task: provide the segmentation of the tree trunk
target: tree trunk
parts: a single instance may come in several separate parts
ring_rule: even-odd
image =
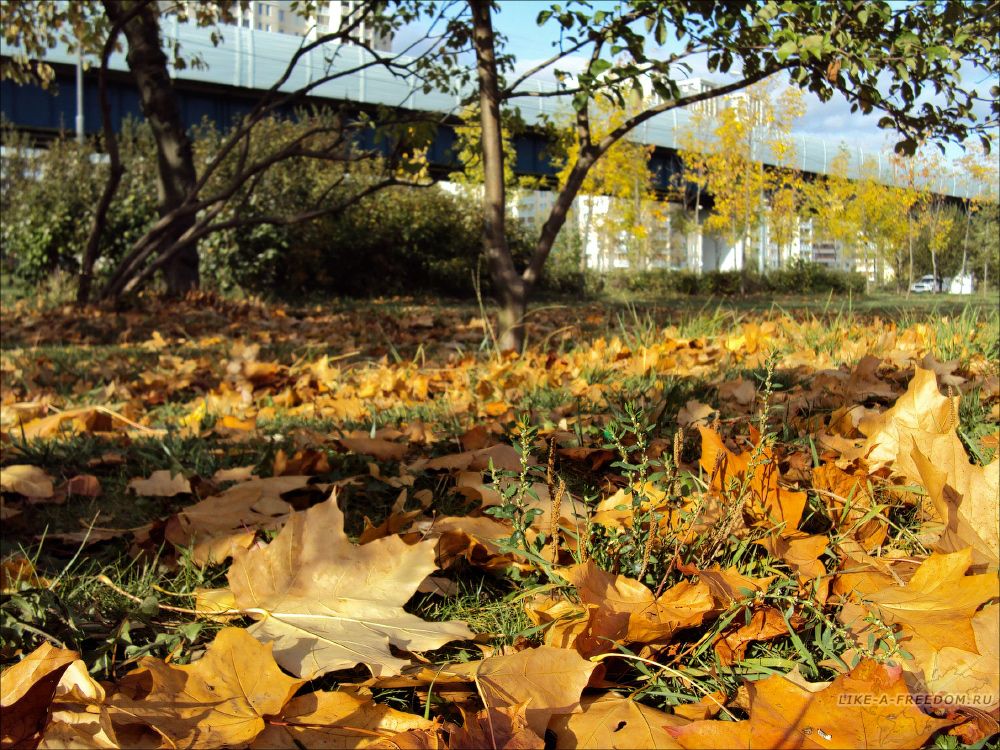
[[[971,226],[971,207],[967,200],[965,204],[966,210],[966,223],[963,241],[963,248],[961,270],[961,279],[960,284],[964,285],[964,281],[967,271],[967,266],[969,239]]]
[[[158,210],[161,217],[180,206],[194,189],[196,178],[191,142],[183,126],[176,93],[169,75],[166,56],[161,47],[159,13],[155,5],[147,5],[123,25],[123,31],[128,43],[127,61],[139,92],[142,110],[151,127],[157,147],[158,188]],[[196,245],[191,245],[176,254],[164,269],[168,295],[181,295],[199,285],[198,253]],[[176,222],[159,243],[162,250],[168,248],[194,224],[195,216],[189,216]],[[126,15],[127,9],[122,0],[105,0],[104,5],[109,19],[114,22]]]
[[[908,277],[908,282],[906,294],[907,298],[910,294],[910,288],[913,284],[914,246],[912,219],[912,214],[909,214],[907,218],[908,226],[907,225],[909,262]]]
[[[873,274],[873,270],[870,266],[869,249],[868,243],[866,239],[864,246],[864,256],[865,290],[865,294],[868,294],[870,290],[871,278]]]
[[[695,204],[694,217],[696,233],[696,245],[698,257],[698,266],[696,271],[700,276],[704,271],[704,260],[703,237],[700,214],[701,187],[700,183],[696,189],[696,200]]]
[[[107,72],[109,59],[121,31],[121,26],[128,18],[122,17],[112,27],[102,50],[98,79],[104,146],[109,159],[109,173],[101,196],[95,210],[95,214],[83,256],[76,300],[78,305],[89,303],[93,281],[93,270],[100,253],[100,244],[107,222],[108,213],[124,172],[121,162],[117,139],[111,124],[111,108],[107,88]]]
[[[505,227],[505,209],[506,201],[500,106],[500,96],[495,54],[495,43],[490,0],[469,0],[473,23],[473,40],[475,48],[480,99],[481,137],[484,173],[484,223],[483,227],[484,247],[491,277],[501,304],[499,342],[499,348],[520,350],[524,337],[524,316],[526,309],[527,289],[523,279],[514,266],[507,242]]]

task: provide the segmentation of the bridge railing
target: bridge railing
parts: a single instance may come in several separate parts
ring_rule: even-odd
[[[169,18],[164,29],[167,44],[179,43],[183,56],[197,56],[203,64],[172,72],[175,78],[247,89],[268,89],[276,82],[303,41],[303,37],[228,25],[221,27],[222,41],[217,45],[212,43],[212,30]],[[310,93],[315,97],[446,113],[457,112],[463,97],[439,91],[425,92],[413,82],[378,65],[356,70],[372,60],[370,53],[358,46],[329,44],[306,53],[280,90],[291,92],[327,75],[355,71],[317,85]],[[847,177],[855,179],[869,173],[882,183],[900,184],[888,159],[879,151],[865,151],[861,146],[796,132],[794,158],[783,164],[813,174],[829,174],[836,156],[844,148],[848,153]],[[676,150],[679,132],[690,124],[690,113],[679,108],[653,117],[635,131],[635,139],[642,143]],[[978,184],[954,175],[929,176],[922,187],[937,193],[959,197],[996,193],[996,185]],[[568,101],[547,97],[521,97],[516,104],[528,125],[569,110]],[[49,62],[75,64],[76,58],[61,43],[47,53]],[[525,81],[524,89],[546,92],[556,90],[556,83],[536,78]],[[114,53],[109,64],[113,70],[127,70],[125,55]],[[766,164],[779,163],[766,147],[758,157]],[[0,40],[0,55],[11,56],[18,50]]]

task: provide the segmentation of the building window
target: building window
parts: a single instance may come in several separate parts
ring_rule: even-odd
[[[283,10],[279,10],[278,15],[279,22],[284,22],[285,18],[285,11]]]
[[[262,30],[262,23],[258,21],[256,24],[257,31],[258,30]]]
[[[270,5],[266,5],[265,8],[265,15],[269,17],[271,16],[271,10],[272,10]]]
[[[250,19],[245,17],[242,21],[242,26],[248,28],[250,27]]]
[[[266,30],[267,32],[271,32],[272,31],[272,27],[271,24],[267,24],[266,26]]]
[[[257,3],[257,11],[258,15],[263,15],[264,13],[264,4],[262,3]]]

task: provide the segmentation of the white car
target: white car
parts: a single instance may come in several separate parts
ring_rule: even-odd
[[[910,291],[914,293],[937,292],[941,291],[941,286],[940,282],[936,281],[934,275],[925,275],[915,282],[910,287]]]

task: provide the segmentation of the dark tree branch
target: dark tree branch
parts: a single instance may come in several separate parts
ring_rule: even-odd
[[[102,132],[106,150],[109,158],[109,174],[96,207],[93,221],[84,250],[76,299],[78,306],[89,302],[93,278],[93,268],[100,254],[100,244],[107,222],[107,215],[118,189],[124,170],[121,162],[118,141],[111,122],[111,108],[107,88],[107,73],[110,56],[114,50],[119,36],[125,24],[141,12],[152,0],[140,0],[128,12],[113,23],[102,49],[98,74],[99,96],[102,120]]]

